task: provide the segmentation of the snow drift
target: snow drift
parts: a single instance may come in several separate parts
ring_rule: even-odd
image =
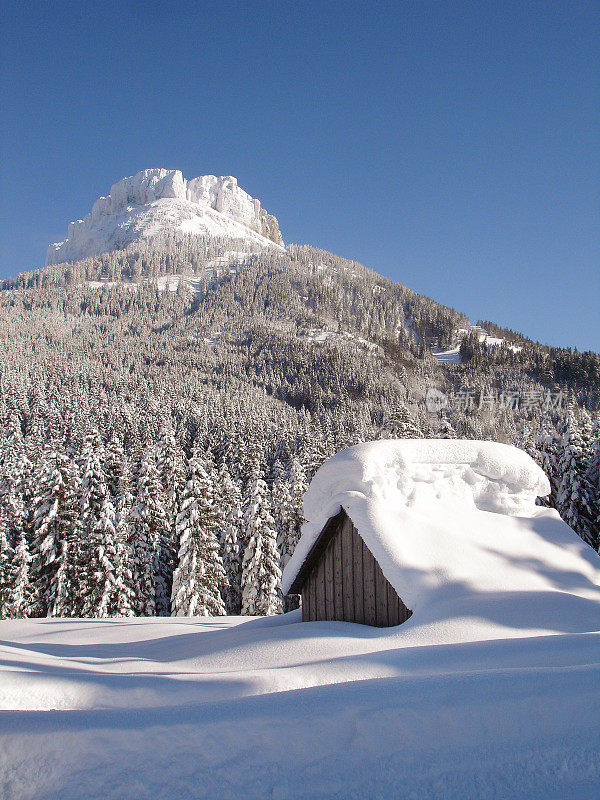
[[[559,592],[586,597],[598,581],[598,557],[560,518],[555,510],[534,505],[537,497],[547,495],[551,489],[544,473],[527,454],[514,447],[492,442],[449,440],[389,440],[352,446],[328,460],[317,472],[305,496],[303,535],[283,574],[283,591],[287,592],[328,518],[344,508],[380,565],[385,576],[415,615],[432,619],[452,613],[447,604],[460,603],[462,614],[470,603],[472,616],[479,616],[477,609],[499,593],[510,593],[515,603],[511,613],[519,615],[519,606]],[[539,626],[544,628],[544,617],[556,611],[539,607]]]
[[[85,218],[69,223],[67,240],[48,246],[46,265],[75,260],[124,247],[137,239],[152,237],[159,233],[174,231],[246,240],[254,246],[281,247],[283,243],[277,220],[263,209],[259,200],[253,198],[240,188],[235,177],[206,175],[186,181],[179,170],[147,169],[114,184],[108,196],[99,198]]]

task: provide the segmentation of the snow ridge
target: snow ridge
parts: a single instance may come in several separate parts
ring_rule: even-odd
[[[206,175],[186,181],[179,170],[145,169],[114,184],[108,196],[99,198],[85,217],[69,224],[67,238],[48,247],[46,265],[76,260],[123,247],[136,240],[172,230],[199,235],[219,236],[246,240],[250,245],[266,247],[275,246],[281,247],[283,243],[277,219],[262,208],[260,202],[240,188],[235,177]]]

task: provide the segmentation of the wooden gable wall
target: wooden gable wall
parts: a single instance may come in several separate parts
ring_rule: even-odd
[[[343,513],[332,520],[334,528],[328,542],[313,564],[302,585],[302,621],[331,620],[348,621],[380,627],[398,625],[410,617],[412,612],[406,607],[392,586],[384,576],[379,565],[347,515]]]

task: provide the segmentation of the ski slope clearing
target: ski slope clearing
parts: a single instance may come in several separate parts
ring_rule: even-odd
[[[534,506],[535,497],[548,489],[546,477],[526,454],[507,446],[486,442],[407,440],[374,442],[347,449],[322,465],[305,496],[303,536],[284,573],[285,589],[327,518],[344,506],[388,578],[415,613],[404,625],[381,629],[342,622],[301,622],[300,612],[265,618],[232,617],[99,620],[13,620],[0,622],[0,795],[7,800],[117,800],[123,798],[306,798],[508,799],[597,798],[600,781],[600,559],[552,510]]]
[[[462,363],[461,359],[460,350],[460,345],[451,349],[443,351],[432,351],[433,356],[437,359],[438,362],[445,363],[458,364]]]
[[[445,350],[432,350],[432,354],[439,363],[461,364],[460,346],[463,339],[470,333],[476,334],[479,342],[484,344],[490,347],[503,345],[515,353],[519,353],[523,347],[506,342],[505,338],[494,337],[490,336],[482,327],[476,325],[472,325],[467,329],[459,329],[457,333],[457,340],[452,348]]]

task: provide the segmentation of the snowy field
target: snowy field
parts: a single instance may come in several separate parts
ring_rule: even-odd
[[[358,445],[340,453],[321,466],[304,498],[304,533],[283,575],[284,591],[290,586],[328,517],[344,508],[413,616],[401,626],[380,629],[344,622],[300,622],[300,612],[264,618],[235,617],[98,620],[14,620],[0,622],[0,796],[5,800],[183,800],[187,798],[364,800],[368,798],[598,800],[600,779],[600,558],[551,509],[535,506],[535,497],[548,492],[547,477],[523,451],[490,442],[404,440]]]
[[[556,614],[544,630],[536,629],[537,608],[526,609],[518,627],[504,625],[505,607],[490,601],[487,620],[457,617],[421,625],[414,617],[399,628],[382,630],[338,622],[300,623],[296,612],[277,618],[2,621],[0,795],[6,800],[113,798],[354,798],[597,798],[600,781],[600,657],[599,604],[566,594],[556,602]]]

